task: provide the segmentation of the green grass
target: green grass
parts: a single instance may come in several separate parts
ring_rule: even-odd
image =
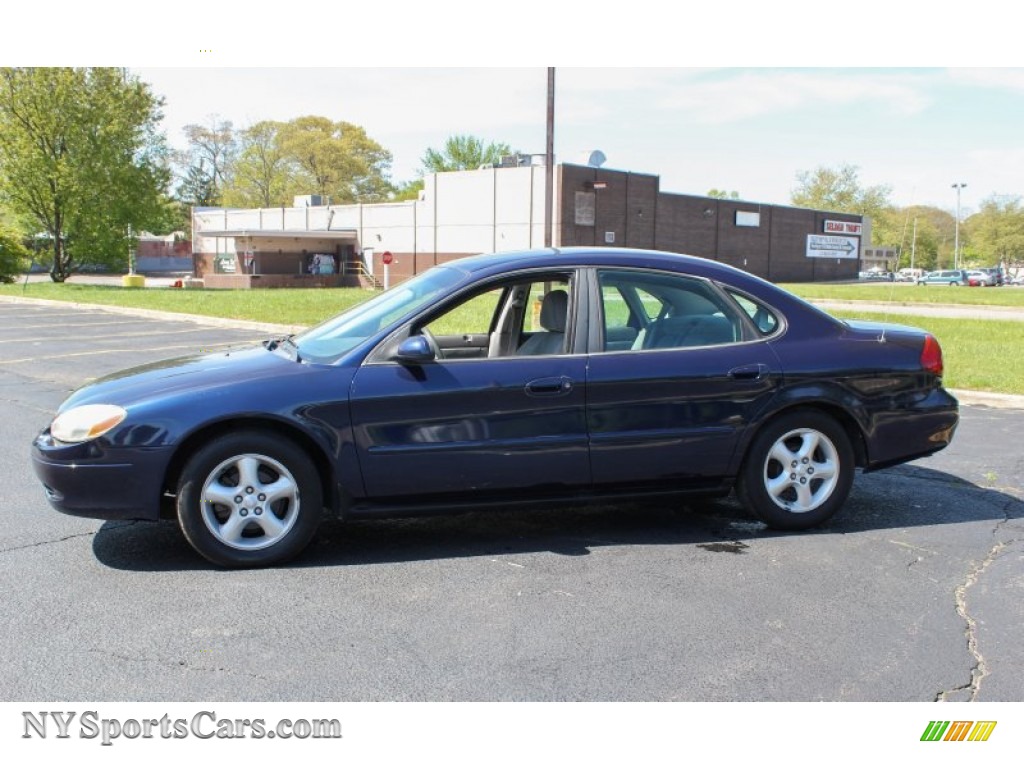
[[[924,286],[911,283],[822,284],[817,283],[783,284],[779,286],[806,299],[833,300],[856,300],[902,304],[928,303],[937,304],[968,304],[992,306],[1024,307],[1024,289],[1006,286],[994,288],[970,287],[957,287],[933,285]]]
[[[374,293],[359,288],[237,290],[189,290],[165,288],[130,288],[76,284],[30,283],[0,286],[0,295],[5,295],[177,312],[190,314],[291,325],[313,325],[371,297]]]
[[[293,325],[313,325],[370,297],[372,293],[359,289],[190,290],[170,289],[128,289],[119,287],[66,284],[31,283],[0,286],[0,295],[8,295],[170,311],[209,316]],[[946,367],[945,384],[950,387],[1017,394],[1024,394],[1024,324],[1016,321],[947,319],[922,316],[866,313],[852,309],[831,312],[837,317],[887,321],[919,327],[932,332],[942,345]],[[921,296],[920,300],[940,303],[969,303],[967,299],[990,299],[989,303],[1024,307],[1024,290],[1005,288],[992,289],[902,285],[890,286],[841,286],[802,285],[789,287],[804,296],[816,298],[861,298],[874,301],[891,296]]]
[[[1024,324],[1017,321],[993,320],[971,320],[927,317],[914,315],[873,314],[851,310],[829,311],[835,317],[880,321],[914,326],[930,332],[938,339],[942,348],[945,366],[944,387],[1024,395]]]

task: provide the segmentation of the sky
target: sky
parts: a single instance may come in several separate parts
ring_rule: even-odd
[[[286,120],[310,113],[357,124],[392,154],[391,179],[397,183],[415,178],[426,148],[440,148],[451,134],[469,134],[528,153],[545,152],[546,66],[556,66],[555,160],[578,163],[593,149],[605,153],[606,167],[659,175],[662,191],[697,194],[720,188],[757,202],[787,204],[800,172],[854,164],[864,186],[888,185],[893,203],[956,208],[955,183],[965,183],[960,199],[965,216],[991,195],[1024,195],[1024,75],[1015,26],[995,0],[976,0],[969,6],[936,0],[924,14],[919,4],[862,0],[855,6],[826,6],[810,0],[671,5],[651,0],[632,0],[612,13],[599,4],[526,0],[499,7],[457,0],[412,3],[276,6],[271,14],[250,3],[177,1],[174,14],[121,0],[97,0],[87,5],[56,0],[45,7],[64,23],[47,26],[47,46],[32,35],[9,36],[0,52],[0,64],[102,64],[128,67],[165,100],[163,128],[172,147],[184,146],[183,125],[229,119],[238,129],[264,119]],[[26,25],[40,23],[37,6],[20,4],[11,12]]]
[[[907,68],[610,68],[555,67],[555,160],[580,163],[594,149],[605,153],[606,167],[659,175],[662,191],[703,195],[713,188],[737,191],[742,198],[765,203],[788,203],[799,172],[848,164],[859,167],[862,185],[890,185],[894,203],[955,207],[954,183],[967,183],[961,194],[964,211],[992,194],[1024,195],[1024,69]],[[227,118],[239,129],[262,119],[285,120],[312,113],[358,124],[393,155],[392,180],[414,179],[427,147],[440,148],[452,134],[471,134],[528,153],[544,153],[547,81],[545,67],[519,68],[286,68],[138,69],[132,70],[166,100],[163,124],[171,144],[183,145],[182,125]]]

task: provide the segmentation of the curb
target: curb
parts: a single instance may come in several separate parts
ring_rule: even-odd
[[[1004,409],[1019,409],[1024,410],[1024,396],[998,393],[956,389],[947,390],[963,405],[978,405]]]
[[[852,311],[857,310],[866,312],[891,314],[908,316],[937,317],[955,319],[962,318],[995,320],[1024,321],[1024,309],[997,305],[939,304],[916,302],[888,302],[884,303],[861,300],[829,299],[804,299],[813,305],[825,310],[831,309]]]
[[[304,331],[308,326],[286,325],[212,317],[163,311],[41,299],[6,296],[0,296],[0,303],[25,304],[58,307],[72,307],[80,309],[105,311],[115,314],[173,321],[183,321],[215,327],[257,331],[271,335],[284,335]],[[947,390],[963,405],[981,405],[995,408],[1016,409],[1024,410],[1024,396],[1008,394],[956,389]]]

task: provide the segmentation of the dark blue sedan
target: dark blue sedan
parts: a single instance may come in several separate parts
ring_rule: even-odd
[[[155,519],[175,514],[186,537],[202,556],[227,567],[263,566],[293,558],[307,545],[324,515],[345,517],[401,515],[531,502],[561,502],[671,494],[725,495],[734,489],[744,504],[773,528],[802,529],[822,523],[836,512],[849,494],[856,466],[868,472],[931,454],[948,445],[958,422],[957,401],[942,388],[943,356],[935,337],[912,327],[840,321],[765,281],[721,263],[673,254],[620,249],[576,248],[471,257],[436,267],[302,334],[266,342],[252,349],[173,360],[115,374],[74,392],[33,445],[33,464],[52,506],[65,513],[101,518]]]

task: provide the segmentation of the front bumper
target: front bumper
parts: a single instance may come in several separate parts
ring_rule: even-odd
[[[65,514],[106,520],[123,519],[158,520],[164,475],[171,453],[170,448],[122,449],[113,448],[101,438],[84,443],[71,445],[59,443],[46,430],[37,437],[32,446],[32,463],[35,474],[43,484],[47,499],[53,508]]]

